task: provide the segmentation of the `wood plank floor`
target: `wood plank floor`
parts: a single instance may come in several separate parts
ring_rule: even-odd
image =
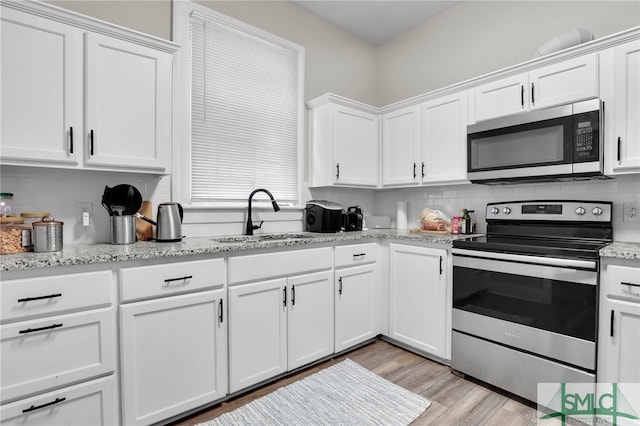
[[[451,368],[407,351],[383,341],[379,340],[346,354],[332,359],[241,396],[217,405],[208,410],[172,424],[172,426],[191,426],[209,420],[261,397],[277,389],[339,362],[347,357],[388,380],[432,401],[431,406],[411,425],[488,425],[531,426],[536,425],[537,411],[531,404],[485,384],[462,378],[452,373]]]

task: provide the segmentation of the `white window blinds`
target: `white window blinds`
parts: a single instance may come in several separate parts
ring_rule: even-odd
[[[248,26],[237,25],[221,16],[204,16],[192,12],[190,22],[191,46],[191,203],[244,202],[254,188],[267,188],[279,202],[298,204],[300,179],[300,142],[303,112],[302,77],[304,50],[300,47]]]

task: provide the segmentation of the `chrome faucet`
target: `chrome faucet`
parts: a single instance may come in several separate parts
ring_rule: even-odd
[[[254,195],[258,192],[264,192],[270,197],[274,211],[276,212],[280,210],[280,208],[275,200],[273,196],[269,191],[265,189],[259,188],[252,191],[248,199],[248,216],[246,226],[246,235],[253,235],[253,231],[262,227],[263,221],[260,222],[260,225],[253,225],[252,220],[252,199]]]

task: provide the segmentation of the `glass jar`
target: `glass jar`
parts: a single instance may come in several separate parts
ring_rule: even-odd
[[[14,193],[4,192],[0,192],[0,217],[15,217],[16,215],[15,206],[13,198]]]
[[[7,216],[0,218],[0,254],[12,254],[30,251],[31,245],[31,226],[24,225],[24,219],[16,217]]]

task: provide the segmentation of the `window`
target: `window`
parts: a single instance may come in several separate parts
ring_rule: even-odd
[[[183,169],[180,191],[188,193],[188,203],[194,205],[245,203],[250,191],[261,187],[270,190],[279,203],[297,205],[300,197],[302,132],[304,107],[303,100],[303,77],[304,49],[290,42],[190,2],[177,1],[175,5],[174,16],[175,39],[182,47],[182,54],[175,60],[188,61],[188,66],[177,64],[184,74],[178,83],[190,95],[176,105],[191,112],[180,136],[173,142],[182,145],[182,153],[178,155]],[[184,136],[188,137],[189,155],[184,154],[185,147]]]

